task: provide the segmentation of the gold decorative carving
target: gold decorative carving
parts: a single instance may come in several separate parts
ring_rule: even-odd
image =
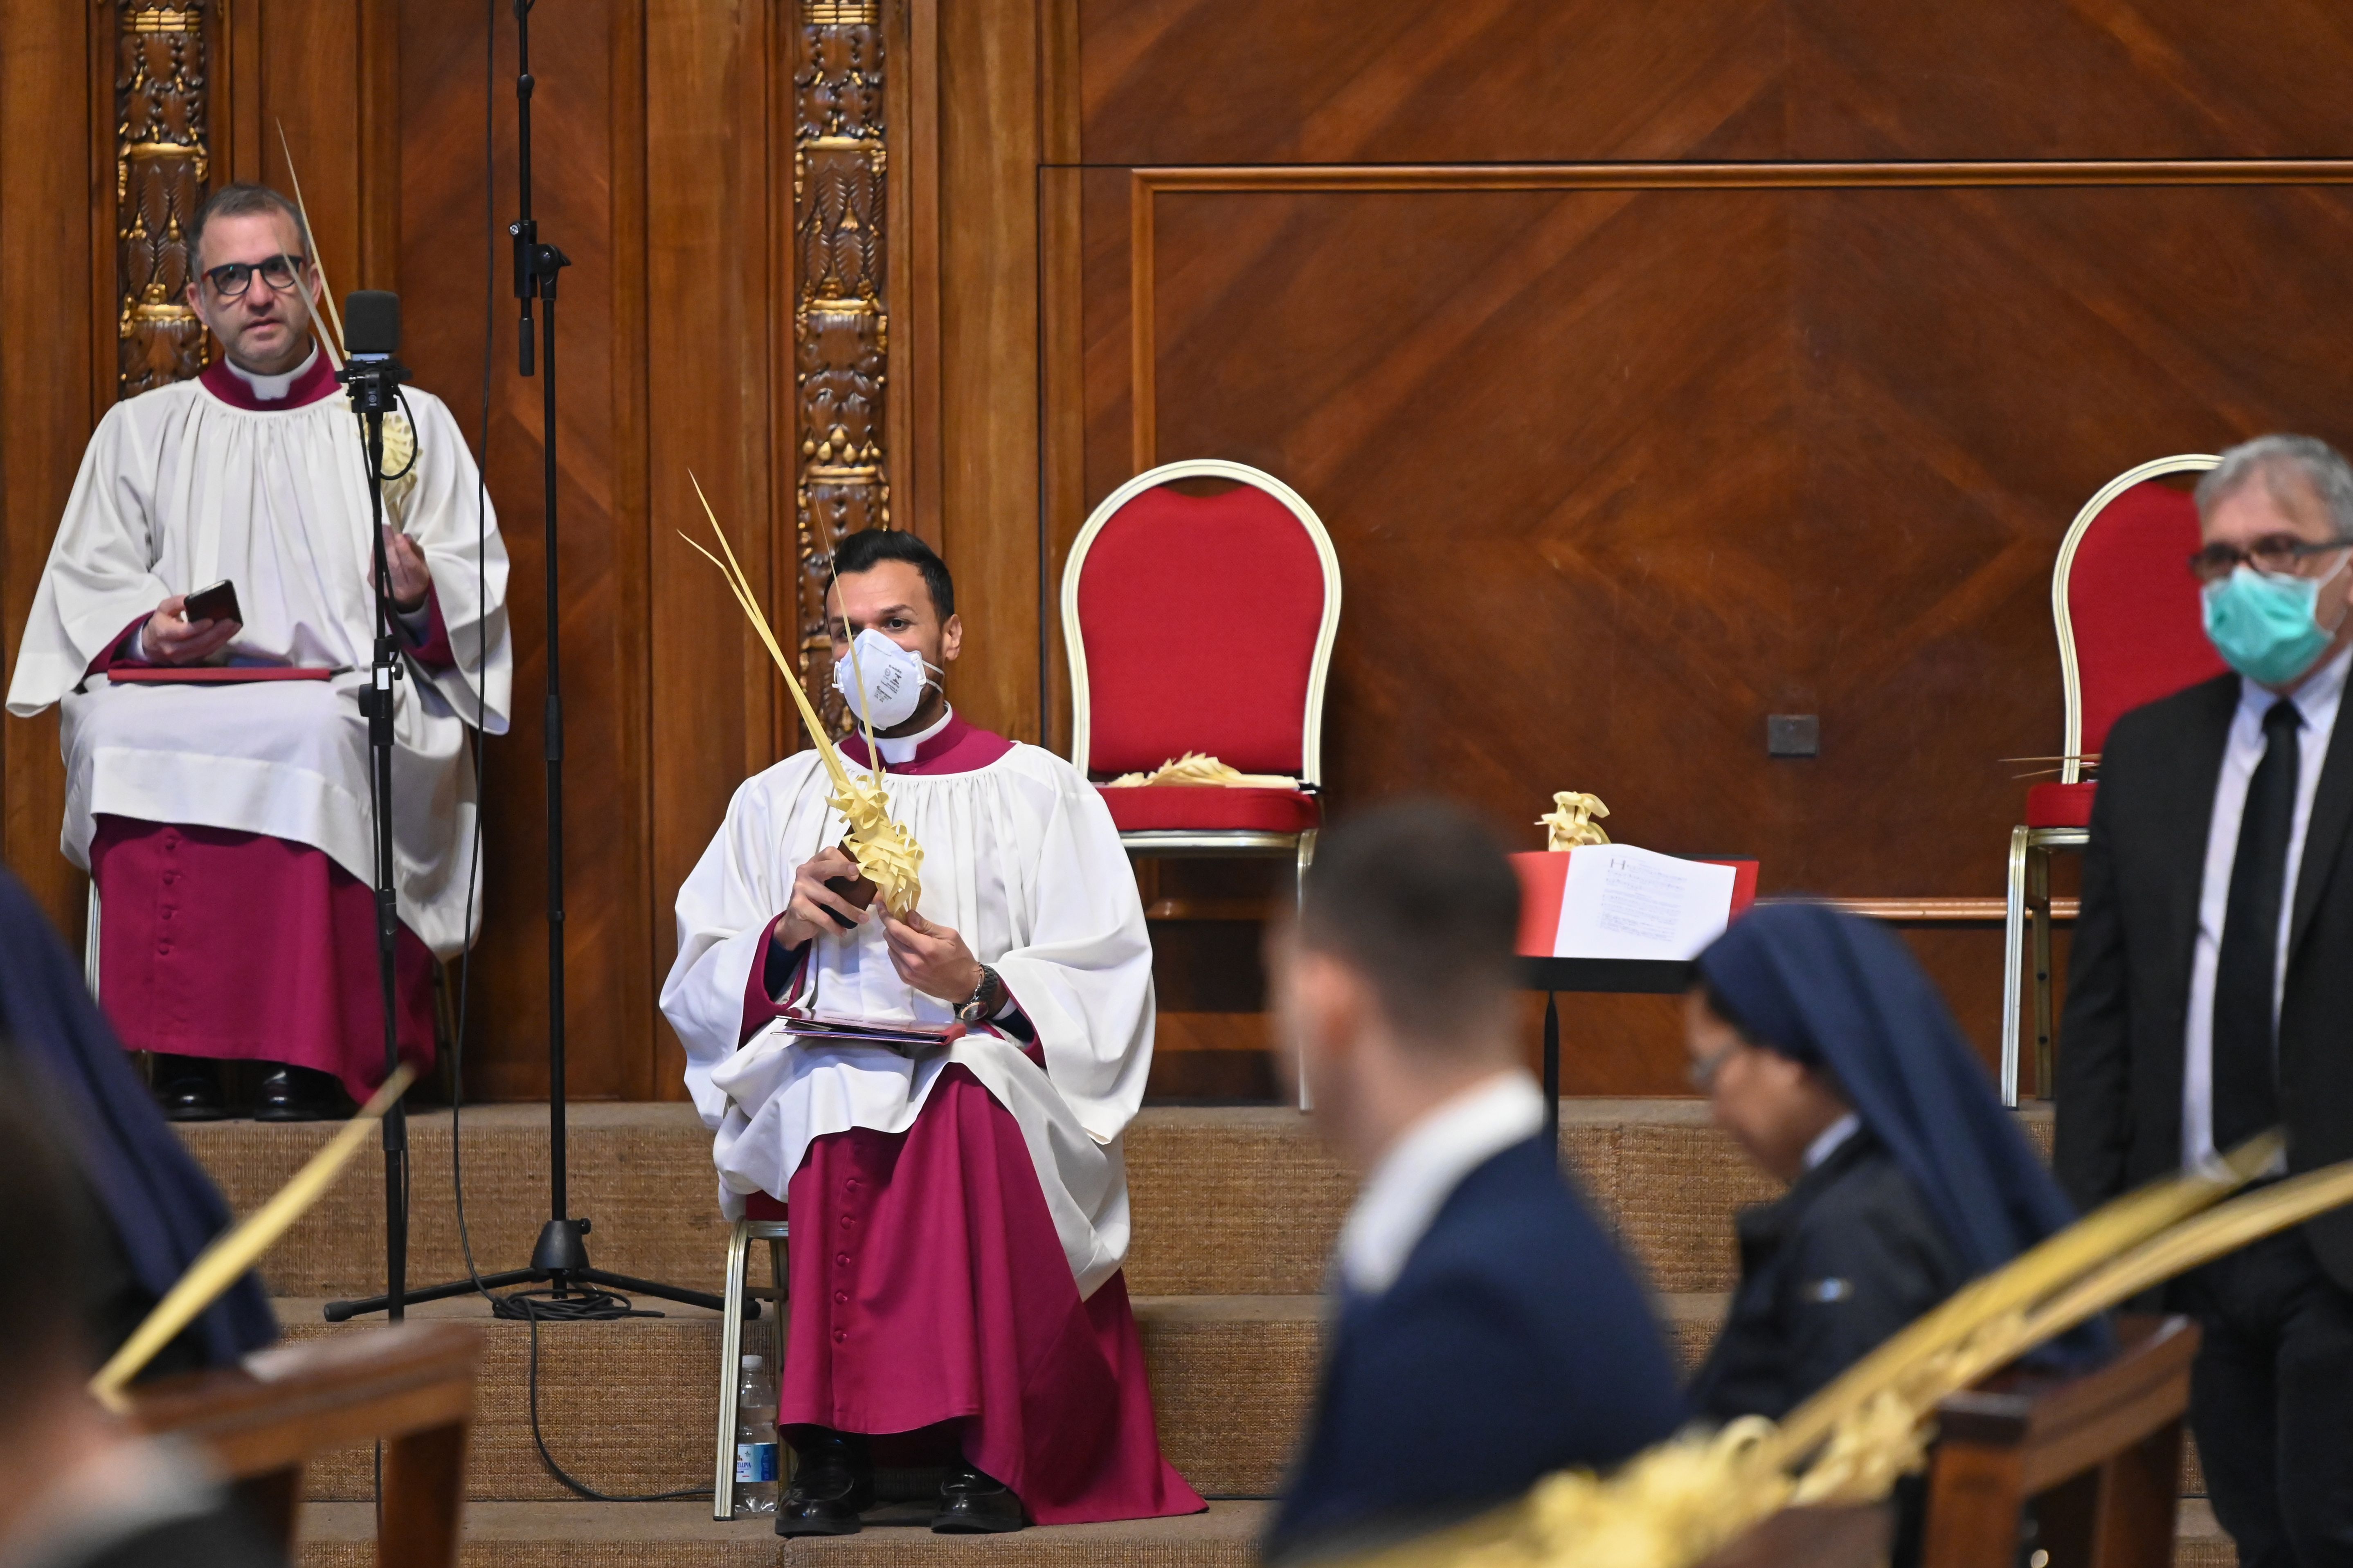
[[[124,398],[197,374],[206,363],[207,341],[204,327],[183,300],[193,267],[185,231],[204,197],[209,172],[205,28],[207,0],[183,0],[167,5],[149,0],[121,0],[116,46],[118,292],[120,298],[118,395]]]
[[[883,50],[879,5],[830,0],[796,0],[794,218],[797,268],[795,317],[797,482],[795,487],[798,604],[796,650],[803,688],[819,696],[822,717],[837,734],[846,728],[846,715],[831,681],[832,645],[825,625],[824,597],[837,541],[851,531],[891,526],[884,416],[888,363]]]

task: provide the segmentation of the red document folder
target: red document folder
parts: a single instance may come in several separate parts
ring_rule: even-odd
[[[258,666],[163,666],[115,665],[104,671],[110,682],[137,684],[232,684],[290,680],[329,680],[337,671],[321,668]]]
[[[1569,851],[1513,853],[1509,858],[1521,881],[1523,896],[1516,951],[1524,956],[1550,958],[1561,920],[1561,908],[1569,859]],[[1754,859],[1736,859],[1710,857],[1688,857],[1708,863],[1733,867],[1736,876],[1730,912],[1736,919],[1754,903],[1759,863]]]

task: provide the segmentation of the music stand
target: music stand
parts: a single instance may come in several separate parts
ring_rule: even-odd
[[[1536,931],[1552,929],[1538,910],[1524,917],[1519,960],[1520,987],[1545,993],[1546,999],[1543,1033],[1543,1083],[1548,1145],[1558,1161],[1560,1107],[1560,1041],[1556,994],[1680,994],[1690,987],[1694,966],[1690,961],[1566,957],[1526,952]],[[1734,866],[1737,873],[1730,913],[1736,918],[1754,902],[1757,861],[1750,858],[1712,856],[1679,857]]]

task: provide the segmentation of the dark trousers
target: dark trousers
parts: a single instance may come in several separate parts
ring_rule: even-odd
[[[2170,1302],[2200,1321],[2204,1338],[2192,1373],[2190,1418],[2216,1517],[2236,1542],[2242,1568],[2353,1568],[2353,1296],[2324,1274],[2299,1229],[2267,1238],[2186,1277],[2172,1289]]]

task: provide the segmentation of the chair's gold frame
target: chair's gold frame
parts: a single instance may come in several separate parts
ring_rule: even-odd
[[[2038,1098],[2051,1098],[2053,1068],[2052,965],[2050,858],[2054,850],[2080,850],[2088,841],[2088,829],[2077,827],[2034,828],[2021,824],[2013,827],[2010,846],[2004,944],[2004,1001],[2000,1087],[2006,1106],[2018,1104],[2023,970],[2028,922],[2031,921]],[[2110,480],[2080,509],[2063,541],[2052,575],[2052,608],[2061,661],[2064,710],[2064,739],[2059,782],[2071,784],[2082,782],[2083,710],[2080,670],[2067,594],[2078,547],[2093,523],[2121,494],[2142,482],[2176,474],[2206,472],[2217,465],[2220,458],[2207,454],[2179,454],[2142,463]]]
[[[1222,459],[1189,459],[1160,465],[1127,480],[1095,508],[1074,541],[1061,577],[1060,617],[1072,694],[1071,762],[1084,774],[1090,768],[1091,711],[1088,668],[1079,614],[1079,585],[1087,556],[1106,524],[1125,504],[1146,490],[1182,479],[1219,479],[1250,486],[1279,500],[1299,522],[1315,548],[1324,574],[1324,603],[1312,658],[1303,721],[1301,783],[1313,788],[1322,785],[1321,748],[1324,700],[1341,607],[1342,584],[1336,554],[1326,529],[1304,499],[1277,478],[1250,466]],[[1131,855],[1165,858],[1290,857],[1294,860],[1297,891],[1303,894],[1317,837],[1314,828],[1293,834],[1233,828],[1229,830],[1124,832],[1120,840]],[[1299,1109],[1311,1108],[1309,1089],[1303,1070],[1299,1073]]]

